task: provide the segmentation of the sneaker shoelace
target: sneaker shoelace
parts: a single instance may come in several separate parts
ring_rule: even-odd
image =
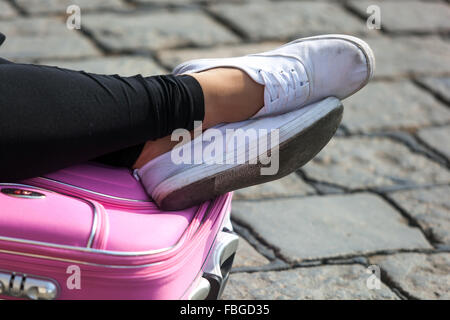
[[[300,97],[303,92],[302,88],[307,82],[307,80],[303,80],[297,71],[292,68],[287,71],[283,70],[277,71],[271,71],[260,69],[259,72],[266,86],[265,95],[266,108],[269,103],[269,108],[272,109],[288,104]]]

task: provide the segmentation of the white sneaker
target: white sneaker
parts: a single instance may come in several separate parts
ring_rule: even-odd
[[[150,161],[140,169],[135,170],[135,174],[141,181],[148,193],[163,210],[180,210],[200,203],[230,191],[278,179],[296,170],[315,156],[328,142],[334,134],[340,123],[342,116],[343,107],[338,99],[331,97],[318,102],[277,116],[267,117],[220,125],[207,130],[200,136],[186,144],[162,155]],[[258,133],[252,137],[249,133],[244,140],[237,141],[231,136],[226,135],[226,129],[240,129],[247,133],[251,130]],[[175,164],[173,160],[173,154],[180,154],[181,149],[184,153],[189,154],[190,163]],[[221,134],[224,139],[205,139],[214,131]],[[272,141],[268,138],[270,130],[277,130],[279,138]],[[262,161],[265,155],[269,155],[270,163]],[[205,152],[212,149],[214,145],[219,148],[214,148],[214,152]],[[195,150],[201,150],[199,159]]]
[[[182,63],[173,70],[173,74],[196,73],[217,67],[231,67],[243,70],[256,82],[265,86],[264,99],[264,106],[253,118],[284,113],[331,96],[343,99],[351,95],[365,86],[372,76],[375,68],[375,61],[373,53],[367,43],[355,37],[344,35],[324,35],[298,39],[271,51],[239,57],[215,59],[199,59]]]

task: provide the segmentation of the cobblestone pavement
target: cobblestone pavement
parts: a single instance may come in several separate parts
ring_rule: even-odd
[[[448,1],[386,0],[357,1],[169,0],[0,0],[0,30],[9,37],[0,51],[0,56],[19,61],[43,63],[101,73],[137,74],[149,75],[168,71],[178,63],[190,58],[229,56],[261,51],[297,37],[325,33],[346,33],[361,36],[373,47],[377,60],[375,80],[359,93],[344,101],[345,117],[337,135],[313,161],[297,172],[278,181],[236,192],[232,216],[236,231],[242,238],[230,280],[223,297],[229,299],[450,299],[450,6]],[[79,4],[82,10],[82,30],[73,32],[65,27],[66,9],[69,4]],[[366,28],[367,7],[376,4],[381,10],[381,31]],[[368,286],[369,264],[381,268],[381,284],[378,289]]]

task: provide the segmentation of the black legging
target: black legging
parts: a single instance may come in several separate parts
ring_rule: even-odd
[[[32,177],[60,169],[74,164],[93,159],[105,163],[131,167],[137,158],[145,142],[169,135],[174,130],[181,127],[192,131],[194,120],[204,120],[204,98],[200,85],[193,77],[168,75],[147,77],[138,76],[128,77],[121,77],[117,75],[101,75],[75,71],[55,67],[27,64],[16,64],[0,58],[0,182],[17,180]]]

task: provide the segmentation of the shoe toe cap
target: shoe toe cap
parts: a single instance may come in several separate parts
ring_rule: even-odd
[[[361,46],[362,42],[357,43],[345,39],[341,40],[334,40],[335,44],[331,44],[325,55],[327,61],[323,66],[319,67],[322,71],[318,73],[318,76],[323,78],[325,82],[323,88],[317,88],[319,95],[322,90],[322,97],[333,95],[341,99],[348,97],[365,86],[372,76],[374,67],[373,54],[367,51],[368,46]],[[323,67],[327,68],[325,71]]]
[[[375,65],[375,61],[372,50],[365,42],[357,38],[348,36],[323,36],[315,40],[297,44],[298,55],[306,66],[309,74],[311,89],[311,94],[310,99],[317,100],[325,97],[332,96],[343,99],[354,93],[366,85],[372,76]]]

